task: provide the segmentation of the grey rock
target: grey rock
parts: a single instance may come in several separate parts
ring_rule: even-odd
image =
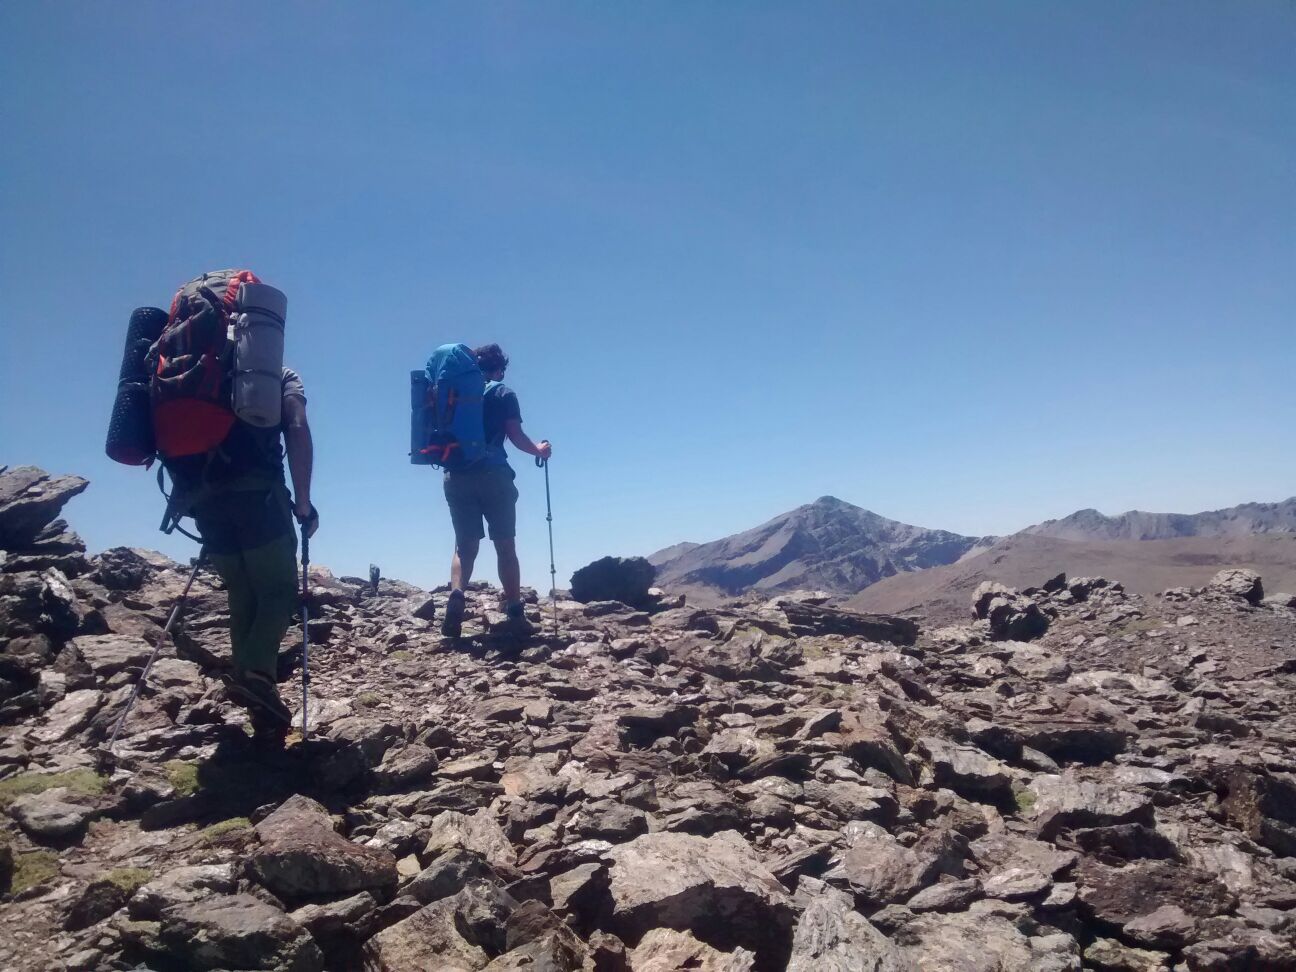
[[[172,907],[163,914],[159,938],[171,958],[187,969],[202,970],[240,969],[271,970],[275,972],[318,972],[323,969],[323,956],[311,937],[279,910],[251,895],[240,894],[212,898]]]
[[[78,476],[53,476],[38,467],[24,466],[0,470],[0,548],[10,551],[24,550],[36,540],[46,526],[56,519],[65,504],[88,487],[88,481]]]
[[[824,876],[829,883],[850,891],[859,898],[873,905],[882,905],[908,900],[943,874],[962,875],[962,854],[958,847],[958,838],[948,832],[934,831],[920,839],[913,847],[907,847],[886,831],[874,825],[863,825],[857,840]]]
[[[230,894],[235,891],[236,881],[233,864],[213,864],[183,866],[165,871],[139,888],[129,901],[128,910],[131,916],[138,920],[159,920],[166,909],[217,895]]]
[[[854,909],[853,901],[845,894],[810,879],[803,879],[798,890],[811,895],[796,925],[787,972],[903,972],[906,968],[896,947],[862,915]]]
[[[1012,778],[1006,766],[973,746],[955,743],[932,737],[923,737],[918,740],[918,748],[930,761],[934,785],[952,790],[967,799],[1002,804],[1010,802],[1012,794]]]
[[[451,848],[434,859],[402,889],[402,894],[416,898],[421,904],[425,905],[456,894],[471,882],[482,880],[499,882],[499,876],[480,854],[460,848]]]
[[[1059,775],[1045,774],[1035,777],[1027,789],[1034,800],[1027,814],[1043,839],[1050,840],[1063,830],[1126,823],[1150,824],[1153,820],[1153,804],[1146,794],[1114,787],[1084,779],[1069,771]]]
[[[9,807],[9,812],[24,831],[33,837],[50,841],[59,841],[76,837],[83,834],[90,821],[99,815],[96,809],[65,799],[71,795],[65,788],[54,788],[40,793],[29,794],[16,798]]]
[[[424,858],[429,861],[449,851],[464,850],[477,854],[491,865],[497,867],[511,868],[517,865],[517,854],[503,831],[488,810],[483,809],[471,816],[453,811],[443,813],[436,817],[431,826],[428,840],[423,852]]]
[[[1245,568],[1231,568],[1220,571],[1211,578],[1204,589],[1208,592],[1241,599],[1252,605],[1259,605],[1265,597],[1261,577],[1256,571]]]
[[[758,969],[782,968],[789,953],[794,913],[788,894],[738,833],[726,831],[707,838],[671,833],[647,834],[612,849],[607,856],[611,863],[612,926],[620,936],[635,942],[655,927],[691,932],[714,947],[727,952],[737,947],[749,948],[759,956]]]
[[[629,959],[634,972],[678,972],[682,970],[701,972],[750,972],[754,967],[754,957],[750,951],[739,947],[731,952],[722,952],[699,940],[689,933],[668,928],[655,928],[648,932],[630,954]]]
[[[648,593],[656,576],[656,568],[643,557],[621,558],[608,556],[586,565],[575,572],[571,579],[571,595],[574,600],[584,603],[599,601],[616,601],[636,607],[648,605],[651,600]]]
[[[261,884],[283,899],[305,899],[349,894],[363,890],[381,891],[395,887],[397,878],[395,858],[387,851],[354,843],[336,833],[326,810],[316,802],[300,795],[294,795],[255,827],[260,843],[249,856],[248,867]]]

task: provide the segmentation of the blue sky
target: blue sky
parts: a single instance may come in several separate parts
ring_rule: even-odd
[[[1292,374],[1296,288],[1296,6],[1289,2],[959,3],[9,3],[0,8],[0,294],[4,294],[0,460],[86,475],[93,485],[67,512],[91,546],[150,545],[184,556],[192,545],[156,534],[161,504],[149,474],[111,463],[101,451],[126,321],[133,306],[165,303],[178,283],[209,267],[248,266],[289,294],[288,361],[305,377],[318,453],[316,499],[324,521],[312,555],[341,573],[383,572],[432,585],[443,578],[452,540],[436,475],[407,463],[407,373],[445,340],[504,344],[529,431],[556,444],[552,473],[560,584],[586,560],[727,535],[827,493],[908,522],[977,534],[1002,533],[1082,507],[1192,511],[1296,494]],[[547,589],[543,478],[517,460],[524,581]]]

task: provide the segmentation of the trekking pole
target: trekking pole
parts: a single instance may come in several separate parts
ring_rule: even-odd
[[[557,638],[558,630],[558,619],[556,589],[556,569],[554,561],[553,530],[553,521],[549,477],[547,460],[536,456],[536,465],[544,470],[546,497],[546,503],[550,558],[551,590],[553,636]]]
[[[309,522],[302,524],[302,586],[301,609],[303,640],[302,675],[302,738],[304,743],[309,740],[308,719],[309,639],[308,627],[309,621],[309,588],[308,579],[309,557]]]
[[[186,600],[196,576],[205,561],[206,549],[201,547],[198,557],[193,560],[193,568],[180,596],[174,605],[163,630],[158,637],[152,652],[146,663],[127,703],[121,714],[116,721],[106,750],[111,753],[121,729],[127,717],[139,695],[150,671]]]

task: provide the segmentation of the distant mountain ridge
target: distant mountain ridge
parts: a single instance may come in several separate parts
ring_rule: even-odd
[[[1161,540],[1194,537],[1230,537],[1270,533],[1296,533],[1296,496],[1277,503],[1248,503],[1229,508],[1192,514],[1156,513],[1133,511],[1110,517],[1094,509],[1080,510],[1064,518],[1047,521],[1020,531],[1020,535],[1033,535],[1075,541],[1118,540]]]
[[[675,544],[648,557],[658,568],[657,583],[665,587],[703,589],[729,595],[751,590],[774,592],[813,588],[840,595],[853,594],[887,576],[954,563],[987,539],[903,524],[827,495],[741,533],[703,544]]]

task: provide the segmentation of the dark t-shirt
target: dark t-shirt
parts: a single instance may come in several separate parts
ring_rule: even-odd
[[[204,483],[211,485],[225,485],[248,479],[268,481],[275,484],[284,483],[282,435],[284,427],[282,411],[280,425],[268,428],[261,428],[237,420],[226,439],[213,454],[187,457],[169,461],[167,467],[173,478],[187,489],[193,489]],[[285,367],[282,371],[282,398],[299,397],[305,402],[304,383],[295,371]]]
[[[503,383],[492,383],[487,389],[483,401],[483,419],[485,438],[490,456],[499,461],[506,461],[504,447],[506,436],[506,422],[511,419],[521,420],[520,405],[516,394]]]

